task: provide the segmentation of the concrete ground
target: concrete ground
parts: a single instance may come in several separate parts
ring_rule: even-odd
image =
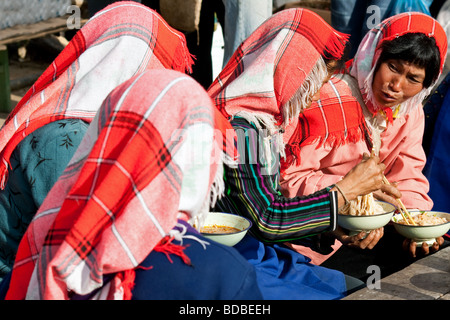
[[[429,256],[425,257],[402,269],[384,278],[377,284],[376,282],[370,283],[370,287],[359,290],[348,296],[343,300],[450,300],[450,247],[447,247]]]

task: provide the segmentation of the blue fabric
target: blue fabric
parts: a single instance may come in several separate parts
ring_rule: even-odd
[[[191,265],[185,264],[180,257],[171,254],[169,260],[165,253],[153,251],[136,269],[135,287],[132,292],[132,300],[262,300],[263,298],[256,281],[256,275],[253,266],[244,259],[234,247],[229,247],[207,239],[197,233],[195,229],[185,224],[189,228],[186,234],[208,242],[205,249],[197,240],[185,238],[182,245],[188,246],[184,251],[191,261]],[[4,300],[10,281],[10,273],[8,273],[0,285],[0,300]],[[91,296],[75,296],[71,299],[84,300]],[[113,277],[105,276],[105,283]]]
[[[359,45],[362,39],[369,30],[391,15],[389,11],[392,1],[388,0],[331,0],[331,25],[337,30],[345,33],[350,34],[351,49],[349,58],[352,58],[356,52]],[[374,7],[371,6],[375,6],[377,11],[374,11]]]
[[[9,272],[13,264],[16,252],[20,241],[31,220],[47,194],[67,165],[82,139],[88,126],[84,121],[76,119],[69,119],[55,121],[36,130],[22,140],[12,153],[10,162],[12,167],[8,172],[8,179],[4,190],[0,190],[0,279]]]
[[[450,183],[450,89],[450,74],[448,74],[436,91],[436,92],[429,100],[424,108],[426,119],[426,123],[425,127],[426,133],[431,134],[431,142],[429,142],[429,150],[427,154],[427,162],[423,172],[429,181],[430,187],[429,195],[432,199],[434,203],[433,210],[438,211],[450,212],[449,181]]]
[[[224,36],[224,47],[223,68],[226,64],[240,44],[253,33],[253,31],[272,15],[272,0],[223,0],[225,7]]]
[[[422,12],[426,14],[430,15],[430,5],[431,5],[433,1],[431,0],[398,0],[394,1],[391,2],[393,2],[391,10],[391,15],[393,15],[405,12]]]
[[[263,295],[264,299],[275,300],[330,300],[343,298],[346,294],[345,276],[341,272],[314,265],[310,263],[310,259],[282,245],[268,245],[261,242],[249,235],[248,235],[234,247],[255,267],[259,287]]]
[[[171,255],[172,264],[164,253],[153,252],[139,265],[146,268],[152,266],[151,270],[136,269],[135,286],[132,293],[133,299],[142,300],[259,300],[263,298],[256,282],[257,278],[253,266],[244,259],[234,247],[229,247],[207,239],[200,235],[194,230],[190,228],[187,234],[196,236],[198,238],[209,242],[205,250],[197,240],[185,239],[182,244],[188,246],[185,250],[186,255],[191,259],[191,265],[185,264],[179,257]]]
[[[2,283],[1,281],[0,284],[0,301],[5,300],[5,299],[11,278],[11,271],[4,276]]]

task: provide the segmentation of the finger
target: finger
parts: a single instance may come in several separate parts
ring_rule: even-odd
[[[395,186],[391,185],[383,184],[380,189],[381,189],[382,193],[383,191],[387,197],[390,197],[394,199],[402,198],[402,194]]]
[[[405,251],[409,251],[409,247],[410,241],[409,239],[405,238],[402,244],[402,249]]]
[[[439,244],[436,240],[436,242],[434,242],[432,246],[430,248],[430,252],[435,252],[439,250]]]
[[[375,229],[377,230],[372,230],[367,236],[367,237],[360,242],[360,248],[363,249],[373,249],[373,247],[377,244],[379,240],[382,236],[381,230],[379,229]]]
[[[355,236],[354,237],[354,242],[358,242],[362,241],[367,238],[368,234],[364,231],[362,231]],[[370,233],[369,234],[370,236]]]
[[[368,245],[369,245],[373,238],[373,235],[371,231],[365,238],[360,241],[359,241],[358,245],[360,249],[366,249]]]
[[[423,245],[422,246],[421,250],[424,255],[428,255],[430,251],[429,245],[425,242],[421,244]]]
[[[409,252],[411,256],[415,258],[416,256],[416,242],[415,242],[411,240],[409,244]]]
[[[362,238],[363,240],[366,235],[366,232],[362,231],[357,234],[350,237],[348,237],[347,245],[350,247],[357,248],[361,248],[361,244]]]
[[[366,249],[372,249],[376,246],[379,241],[383,236],[384,232],[384,230],[383,228],[379,228],[379,229],[374,230],[371,232],[371,236],[370,241],[367,245]]]

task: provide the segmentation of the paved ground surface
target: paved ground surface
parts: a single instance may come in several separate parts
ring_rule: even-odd
[[[344,300],[450,300],[450,246],[437,252],[432,255],[421,259],[405,268],[382,279],[378,290],[375,285],[373,289],[365,288],[354,293],[345,298]]]

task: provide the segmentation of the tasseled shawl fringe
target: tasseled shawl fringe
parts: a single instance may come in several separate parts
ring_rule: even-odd
[[[289,101],[282,106],[283,118],[283,126],[285,127],[289,125],[292,121],[294,119],[298,118],[300,113],[311,104],[313,96],[319,91],[323,84],[323,80],[327,77],[328,73],[327,67],[324,60],[321,56],[310,72],[299,89]]]
[[[283,121],[281,125],[278,125],[275,116],[264,112],[252,112],[240,111],[233,116],[238,116],[243,118],[254,125],[259,130],[265,129],[264,143],[265,157],[270,167],[273,162],[271,148],[275,144],[275,150],[281,159],[286,159],[291,152],[295,152],[296,157],[300,156],[299,152],[292,148],[286,146],[283,139],[283,133],[285,129],[294,119],[298,118],[302,111],[311,104],[313,96],[319,91],[322,86],[323,80],[328,74],[327,66],[323,58],[319,59],[310,72],[304,81],[302,85],[288,102],[281,107],[281,111],[283,116]]]

